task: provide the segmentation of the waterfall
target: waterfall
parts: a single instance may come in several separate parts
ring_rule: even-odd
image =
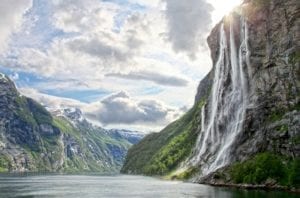
[[[250,64],[249,58],[250,54],[248,47],[248,28],[245,19],[241,18],[240,26],[240,44],[238,48],[236,45],[236,38],[232,23],[230,23],[229,38],[229,43],[223,23],[220,27],[219,54],[217,61],[214,67],[214,77],[211,94],[209,99],[203,107],[201,111],[202,117],[201,124],[201,131],[198,137],[192,157],[188,161],[188,166],[200,166],[202,171],[202,177],[216,170],[229,164],[233,159],[231,154],[235,143],[239,134],[243,131],[243,126],[246,113],[246,109],[248,105],[248,89],[249,91],[248,79]]]
[[[205,123],[205,105],[203,105],[203,107],[201,109],[201,133],[203,133],[205,129],[204,127]]]

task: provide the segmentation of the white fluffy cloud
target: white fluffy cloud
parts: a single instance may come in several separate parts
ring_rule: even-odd
[[[32,6],[32,0],[1,0],[0,5],[0,11],[1,15],[0,20],[0,53],[2,53],[6,48],[9,41],[9,38],[13,32],[18,30],[20,27],[22,23],[23,14]]]
[[[61,29],[67,32],[90,32],[105,31],[105,29],[110,29],[114,25],[114,21],[113,17],[119,12],[121,8],[116,4],[108,2],[102,2],[98,0],[87,0],[83,1],[79,0],[53,0],[54,6],[55,11],[53,17],[53,21],[57,28]]]
[[[136,100],[130,97],[128,93],[122,91],[118,93],[110,95],[99,102],[91,104],[85,109],[87,117],[95,121],[99,121],[105,125],[110,124],[131,124],[135,123],[140,124],[155,124],[162,125],[167,123],[177,118],[180,112],[170,107],[159,101],[155,100]]]
[[[69,78],[75,78],[86,81],[88,79],[103,79],[106,74],[115,73],[130,74],[144,73],[153,74],[158,73],[157,67],[160,73],[167,73],[171,76],[177,76],[182,72],[182,68],[176,67],[175,60],[170,63],[165,61],[163,56],[176,57],[169,43],[165,43],[166,33],[173,44],[173,48],[178,50],[187,51],[190,56],[194,55],[197,51],[199,44],[196,42],[204,27],[189,31],[193,25],[199,25],[194,23],[188,25],[187,21],[195,15],[179,16],[181,24],[175,24],[172,16],[172,8],[168,8],[165,15],[165,11],[152,9],[142,12],[130,9],[111,2],[100,2],[97,0],[87,0],[83,2],[78,0],[54,0],[53,7],[52,23],[59,29],[65,32],[69,36],[57,37],[53,37],[51,42],[47,44],[45,49],[24,46],[11,49],[7,55],[0,58],[0,64],[39,75],[64,79]],[[175,26],[188,26],[184,28],[188,30],[189,34],[179,35],[181,30],[176,30]],[[170,85],[175,83],[154,79],[152,81],[161,85]],[[152,75],[139,75],[134,79],[139,80],[143,78],[149,81]],[[186,60],[186,65],[190,64],[189,60],[179,56],[175,59]],[[180,87],[187,84],[182,82],[177,83]],[[181,75],[186,79],[190,80],[188,76]],[[167,64],[174,65],[172,69]],[[189,46],[189,49],[183,47],[184,45]],[[200,67],[194,71],[201,71]],[[153,60],[155,60],[155,66],[153,66]],[[203,67],[209,67],[202,63]],[[205,69],[201,77],[206,73]],[[202,11],[198,9],[193,12]],[[169,20],[169,31],[167,24]],[[171,81],[175,78],[169,78]]]
[[[186,1],[178,0],[165,0],[167,4],[166,9],[166,15],[168,20],[169,30],[168,34],[168,38],[172,43],[173,47],[175,51],[183,51],[189,54],[190,58],[195,58],[196,54],[201,46],[205,44],[206,37],[211,25],[211,13],[213,9],[212,5],[211,5],[204,0],[190,0]]]
[[[51,110],[54,111],[58,109],[71,108],[77,108],[81,109],[87,119],[94,123],[110,127],[110,126],[135,124],[141,126],[143,125],[156,126],[152,129],[159,129],[182,114],[182,110],[171,107],[158,100],[141,99],[141,100],[133,98],[127,93],[123,91],[109,95],[100,101],[91,103],[85,103],[75,100],[48,95],[31,88],[20,88],[20,92],[26,96],[31,97]]]
[[[67,98],[65,98],[53,96],[39,92],[38,90],[31,88],[19,88],[19,91],[24,95],[32,98],[44,106],[50,109],[57,110],[55,109],[68,108],[74,107],[79,108],[83,108],[86,104],[79,101]]]

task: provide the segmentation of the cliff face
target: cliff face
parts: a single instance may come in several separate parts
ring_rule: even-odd
[[[248,25],[249,62],[250,66],[248,73],[249,91],[248,103],[243,132],[238,144],[240,144],[236,150],[237,160],[241,160],[250,155],[262,151],[268,151],[291,157],[299,157],[300,153],[300,146],[298,141],[300,133],[300,106],[299,102],[300,98],[300,68],[299,64],[300,58],[299,47],[300,39],[299,2],[295,0],[282,1],[276,0],[263,2],[253,1],[244,5],[243,10],[244,16]]]
[[[57,138],[61,135],[60,130],[52,124],[52,116],[42,107],[29,98],[26,98],[20,95],[16,89],[13,82],[5,76],[1,74],[0,83],[0,138],[0,166],[2,171],[11,170],[18,170],[22,171],[26,169],[31,169],[32,160],[33,159],[27,151],[28,149],[34,153],[43,153],[43,157],[45,160],[45,167],[49,165],[47,163],[53,159],[58,162],[51,167],[52,168],[56,169],[59,163],[59,157],[54,154],[58,150],[56,149],[52,151],[45,149],[44,145],[48,139]],[[49,142],[49,146],[54,146],[53,142]],[[45,138],[45,142],[41,141]]]
[[[282,167],[294,160],[295,170],[299,170],[299,164],[297,165],[300,155],[300,108],[299,99],[300,87],[299,44],[300,40],[299,29],[299,2],[295,0],[249,0],[223,19],[212,31],[208,39],[213,63],[213,69],[200,83],[196,97],[195,107],[202,109],[195,112],[192,117],[198,117],[196,126],[193,127],[198,137],[188,156],[182,158],[170,172],[174,170],[173,177],[183,178],[191,178],[195,181],[213,183],[217,180],[228,182],[234,182],[234,175],[229,175],[235,162],[241,162],[239,167],[243,167],[245,162],[257,172],[256,162],[262,171],[265,167],[260,165],[261,158],[274,162],[283,163]],[[241,182],[257,182],[256,177]],[[158,153],[164,152],[163,146]],[[265,177],[274,178],[270,174]],[[250,159],[256,161],[250,163]],[[258,181],[263,182],[264,178]],[[165,145],[170,145],[167,141]],[[141,168],[140,172],[144,172]]]
[[[82,117],[80,110],[63,110],[59,115],[53,116],[43,107],[32,99],[20,95],[13,83],[8,77],[0,74],[0,172],[44,171],[53,172],[97,172],[118,172],[122,165],[126,154],[129,147],[143,137],[129,132],[126,133],[117,131],[111,132],[99,127],[95,127]]]
[[[208,39],[214,65],[213,71],[214,77],[211,94],[205,106],[203,121],[204,125],[199,138],[195,158],[191,160],[194,165],[200,163],[202,167],[206,167],[204,172],[209,173],[234,161],[241,161],[256,153],[263,151],[268,151],[292,157],[299,157],[300,151],[298,145],[292,142],[299,137],[299,55],[299,3],[293,0],[285,1],[264,1],[254,0],[244,4],[215,27]]]

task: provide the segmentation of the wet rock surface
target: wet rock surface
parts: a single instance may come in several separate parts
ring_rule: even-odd
[[[250,54],[249,56],[250,66],[247,71],[248,83],[249,89],[248,102],[244,124],[241,133],[237,136],[230,154],[232,163],[239,161],[244,161],[258,153],[263,152],[269,152],[288,157],[294,159],[300,155],[300,144],[299,140],[300,134],[300,106],[299,102],[300,98],[300,56],[299,52],[300,34],[299,28],[300,22],[299,2],[296,0],[289,0],[285,1],[277,0],[264,1],[262,4],[254,0],[244,1],[242,7],[238,8],[229,16],[223,19],[225,31],[229,39],[229,32],[228,23],[233,24],[233,29],[235,35],[239,35],[239,30],[241,25],[240,20],[243,16],[248,26],[248,43]],[[219,47],[221,22],[212,30],[211,34],[208,38],[213,63],[216,64],[220,51]],[[198,182],[211,183],[219,183],[215,178],[220,172],[227,173],[221,169],[217,174],[213,174],[203,177],[196,177]],[[196,100],[206,91],[199,89]],[[208,87],[206,78],[198,87],[204,86]],[[238,43],[240,38],[236,37],[234,42]]]

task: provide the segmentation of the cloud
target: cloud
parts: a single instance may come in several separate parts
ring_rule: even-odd
[[[1,15],[0,24],[0,53],[4,51],[6,49],[9,39],[9,38],[13,32],[17,31],[20,27],[22,23],[23,14],[32,6],[32,0],[1,0],[0,11]]]
[[[130,56],[130,52],[123,51],[119,48],[112,46],[109,45],[101,41],[96,38],[91,38],[87,37],[89,38],[79,38],[75,39],[70,42],[67,43],[67,45],[70,49],[71,50],[75,52],[82,52],[88,54],[88,55],[97,57],[102,59],[107,60],[111,59],[117,61],[127,61],[127,58],[131,57]]]
[[[67,98],[59,97],[54,96],[42,93],[35,89],[31,88],[19,88],[20,93],[28,97],[32,98],[43,105],[44,106],[50,109],[54,109],[54,110],[62,108],[69,108],[74,107],[79,108],[83,108],[86,104],[79,101]]]
[[[87,119],[96,124],[108,126],[119,125],[123,124],[127,125],[132,124],[143,126],[160,126],[162,127],[182,114],[181,110],[167,106],[161,101],[150,99],[144,99],[140,100],[132,98],[129,94],[123,91],[112,94],[98,102],[89,103],[85,103],[72,99],[54,96],[42,93],[37,90],[30,88],[20,88],[19,91],[25,96],[33,98],[40,103],[45,106],[51,111],[54,111],[58,109],[71,108],[77,108],[81,109]]]
[[[205,45],[206,37],[211,25],[211,14],[213,7],[208,3],[204,0],[190,0],[186,1],[178,0],[165,0],[166,4],[166,15],[168,22],[168,29],[169,27],[168,36],[168,40],[172,43],[173,49],[177,52],[186,52],[191,58],[195,58],[196,54],[198,51],[201,45]]]
[[[127,51],[125,46],[119,45],[112,46],[110,42],[106,42],[97,38],[92,37],[88,36],[79,36],[72,38],[67,38],[57,39],[51,43],[47,50],[41,50],[34,48],[18,48],[10,55],[0,59],[0,64],[13,68],[37,74],[46,77],[51,77],[65,80],[70,79],[86,80],[89,79],[101,79],[105,73],[115,70],[119,70],[121,67],[125,67],[131,63],[127,61],[131,52]]]
[[[151,1],[147,0],[129,0],[129,2],[138,4],[148,6],[154,7],[158,5],[159,4],[161,0],[149,0]]]
[[[189,81],[181,77],[173,76],[155,72],[149,71],[138,71],[136,72],[131,72],[127,74],[117,73],[111,73],[104,75],[108,77],[113,77],[131,80],[141,80],[150,81],[160,85],[173,86],[187,86]]]
[[[54,25],[58,28],[63,30],[66,32],[95,32],[100,30],[111,29],[114,24],[114,20],[113,16],[117,14],[120,10],[120,7],[116,4],[112,3],[108,1],[90,0],[80,1],[82,0],[57,0],[53,2],[55,11],[53,18],[54,20]]]
[[[10,67],[17,71],[24,71],[48,78],[55,78],[58,80],[77,80],[83,83],[98,81],[108,81],[104,78],[112,73],[116,77],[127,79],[131,78],[137,80],[145,80],[154,82],[160,85],[177,86],[186,86],[188,81],[177,74],[181,74],[183,69],[179,67],[179,64],[167,62],[163,57],[166,54],[172,58],[174,54],[170,45],[166,44],[162,34],[167,31],[167,24],[162,11],[157,8],[157,7],[142,11],[131,8],[126,4],[119,4],[107,1],[87,0],[83,2],[79,0],[56,0],[44,5],[49,7],[47,18],[48,25],[49,30],[43,30],[43,32],[50,32],[54,34],[43,36],[50,37],[45,47],[41,49],[42,43],[37,46],[32,45],[16,46],[0,57],[0,64],[6,67]],[[27,21],[33,23],[32,26],[39,25],[44,18],[37,16],[33,16],[39,20]],[[35,38],[36,36],[29,29],[28,37]],[[41,8],[34,5],[32,13],[38,13],[35,9]],[[134,0],[130,3],[145,3],[146,1],[136,1]],[[157,54],[157,57],[151,59],[152,54]],[[161,74],[156,75],[158,67]],[[148,69],[148,73],[139,72]],[[147,6],[154,6],[158,2],[155,3]],[[185,60],[180,57],[178,60]],[[91,88],[93,85],[88,84]]]
[[[162,125],[171,121],[175,119],[179,114],[179,112],[173,108],[167,106],[161,102],[156,100],[137,100],[130,97],[128,93],[121,91],[123,92],[116,93],[109,96],[97,103],[90,104],[85,110],[88,118],[95,121],[100,121],[103,125],[118,124],[138,124],[157,124]]]
[[[88,0],[83,3],[77,0],[71,1],[58,1],[53,1],[55,10],[54,15],[49,17],[55,27],[49,26],[48,32],[53,32],[52,30],[56,28],[63,31],[55,35],[47,45],[46,49],[40,49],[40,46],[20,46],[13,48],[0,58],[0,64],[9,67],[47,77],[54,77],[64,79],[69,77],[76,78],[81,80],[93,77],[95,79],[101,79],[105,73],[120,70],[120,68],[128,70],[132,69],[136,66],[135,58],[139,55],[139,50],[144,42],[144,38],[140,38],[146,30],[146,25],[141,24],[145,19],[138,14],[130,15],[126,17],[121,31],[117,33],[112,30],[115,28],[115,19],[120,11],[119,6],[108,2],[100,2],[97,0]],[[77,20],[78,17],[83,20]],[[36,21],[31,22],[36,24]],[[30,36],[35,38],[35,35]],[[46,35],[51,37],[53,35]]]

